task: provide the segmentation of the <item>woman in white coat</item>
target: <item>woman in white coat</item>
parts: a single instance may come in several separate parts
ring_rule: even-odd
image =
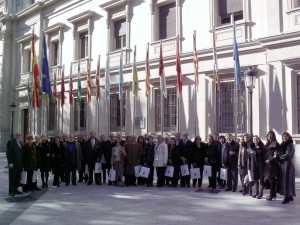
[[[159,135],[157,139],[158,139],[158,143],[155,145],[154,154],[154,161],[153,166],[156,167],[157,179],[157,187],[161,187],[164,186],[165,182],[165,176],[164,176],[168,159],[168,148],[166,144],[162,135]]]

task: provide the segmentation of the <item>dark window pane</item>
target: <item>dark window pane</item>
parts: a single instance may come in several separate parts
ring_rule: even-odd
[[[165,39],[169,38],[177,36],[176,35],[176,4],[174,3],[160,7],[159,10],[159,39]]]
[[[88,38],[88,34],[86,31],[85,33],[81,33],[80,36],[80,56],[81,60],[82,58],[86,58],[87,56]]]
[[[298,74],[297,79],[297,102],[298,104],[297,103],[298,113],[298,133],[300,133],[300,77]]]
[[[243,0],[219,0],[219,15],[225,15],[240,11],[244,10],[243,9]]]
[[[119,94],[117,93],[115,94],[111,94],[110,97],[110,128],[111,132],[120,132],[121,128],[121,110],[120,112],[121,103],[119,99]],[[122,131],[125,131],[125,118],[126,110],[125,108],[126,102],[124,97],[122,100],[123,101],[122,104],[123,105],[122,110],[123,108],[122,115],[122,119],[123,117],[122,123],[123,121],[122,127]]]
[[[56,107],[54,106],[55,105],[50,103],[49,105],[48,118],[48,130],[50,131],[54,131],[55,129],[55,117],[56,119],[55,111]]]

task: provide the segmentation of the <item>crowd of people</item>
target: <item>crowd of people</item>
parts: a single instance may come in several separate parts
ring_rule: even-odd
[[[293,197],[296,196],[295,189],[294,145],[291,135],[285,131],[282,135],[282,142],[278,144],[274,131],[269,131],[266,136],[267,140],[265,145],[257,135],[251,136],[245,132],[237,143],[230,132],[224,136],[215,133],[209,135],[204,143],[199,135],[192,142],[187,132],[182,134],[178,131],[174,137],[159,135],[155,137],[151,135],[138,136],[132,135],[123,140],[121,135],[112,133],[107,137],[102,134],[98,140],[96,132],[92,131],[87,141],[80,135],[75,139],[74,134],[53,137],[49,142],[47,135],[27,135],[24,145],[20,139],[22,135],[17,131],[14,138],[7,142],[7,156],[9,171],[9,195],[14,196],[23,192],[38,190],[36,174],[40,171],[42,184],[41,188],[48,188],[49,173],[53,172],[53,185],[58,187],[64,182],[66,186],[77,185],[77,182],[84,182],[88,185],[94,184],[101,185],[105,183],[118,186],[131,186],[144,185],[151,188],[154,184],[154,169],[157,176],[156,187],[168,186],[173,187],[179,186],[184,187],[202,187],[203,172],[209,164],[210,171],[208,188],[218,188],[237,193],[238,181],[240,177],[242,189],[240,191],[244,195],[248,195],[258,199],[263,198],[264,190],[269,188],[269,196],[265,199],[270,201],[276,198],[277,194],[284,195],[283,205],[293,201]],[[200,176],[192,180],[190,174],[182,173],[181,166],[200,169]],[[149,169],[149,174],[145,177],[137,177],[135,168],[138,164]],[[167,166],[173,167],[172,176],[165,176]],[[20,182],[22,172],[26,172],[26,182],[21,186]],[[109,179],[111,168],[115,171],[114,179]],[[221,176],[221,170],[226,172],[226,178]],[[100,169],[94,166],[101,165]],[[22,191],[17,188],[22,186]]]

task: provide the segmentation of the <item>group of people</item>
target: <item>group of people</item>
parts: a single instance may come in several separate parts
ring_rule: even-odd
[[[151,135],[138,136],[132,135],[123,140],[121,134],[111,133],[108,138],[102,134],[98,140],[95,132],[91,130],[89,138],[85,140],[83,136],[78,136],[76,141],[74,134],[53,137],[49,142],[47,135],[27,135],[24,145],[20,140],[21,134],[16,132],[15,137],[7,143],[7,157],[9,169],[9,195],[13,196],[22,192],[18,190],[22,171],[27,171],[27,182],[22,187],[23,192],[39,190],[34,173],[40,169],[42,184],[42,188],[48,188],[49,172],[54,174],[53,185],[59,187],[62,181],[68,186],[75,185],[79,182],[85,182],[89,185],[106,183],[119,186],[130,186],[145,185],[149,187],[153,186],[155,169],[157,177],[156,186],[161,187],[165,185],[176,187],[191,187],[191,176],[182,173],[181,167],[185,165],[189,168],[200,168],[200,177],[192,180],[192,185],[201,188],[204,169],[205,165],[210,165],[209,188],[223,188],[227,191],[237,192],[238,180],[239,175],[241,183],[243,196],[248,194],[255,198],[262,199],[264,189],[270,188],[270,195],[265,199],[272,200],[279,193],[284,196],[283,205],[292,201],[295,194],[295,188],[294,147],[291,135],[286,132],[282,134],[282,142],[279,144],[273,131],[268,132],[265,146],[258,136],[251,136],[246,133],[242,135],[239,142],[234,141],[231,133],[221,137],[217,133],[209,135],[204,143],[200,136],[196,136],[192,143],[187,132],[183,133],[177,132],[174,137],[166,137],[159,135],[155,138]],[[136,177],[135,168],[138,165],[149,168],[148,178]],[[167,166],[173,166],[173,173],[171,177],[165,176]],[[109,173],[112,168],[115,172],[114,182],[109,180]],[[221,179],[220,172],[221,168],[226,171],[226,179]],[[94,167],[101,164],[101,173]],[[79,179],[77,181],[77,171]]]

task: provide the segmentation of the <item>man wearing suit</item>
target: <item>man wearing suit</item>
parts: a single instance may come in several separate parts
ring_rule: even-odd
[[[188,138],[189,136],[187,132],[186,132],[184,133],[183,134],[183,138],[181,142],[179,143],[180,155],[181,165],[183,165],[187,164],[189,169],[191,168],[192,155],[193,149],[194,144]],[[190,187],[190,175],[184,176],[181,175],[181,187]]]
[[[9,169],[9,194],[10,196],[14,196],[16,194],[22,194],[17,188],[19,187],[20,183],[22,169],[23,159],[23,155],[22,148],[23,144],[20,140],[21,135],[20,131],[15,133],[15,138],[11,139],[7,144],[7,148],[6,155],[8,163]]]
[[[100,156],[102,156],[102,151],[100,143],[96,138],[96,133],[95,131],[91,131],[90,134],[90,138],[85,142],[84,149],[84,163],[88,165],[89,175],[89,179],[87,185],[91,185],[93,182],[93,171],[95,168],[95,164],[96,162],[100,162]],[[97,184],[101,184],[100,175],[101,174],[95,174],[95,183]]]
[[[105,142],[103,151],[104,161],[102,165],[103,177],[103,182],[107,181],[106,180],[106,172],[108,173],[112,166],[111,163],[112,153],[112,149],[115,145],[115,137],[113,133],[111,133],[109,138],[110,139]],[[109,183],[107,184],[112,185],[112,182],[110,181],[107,182]]]

